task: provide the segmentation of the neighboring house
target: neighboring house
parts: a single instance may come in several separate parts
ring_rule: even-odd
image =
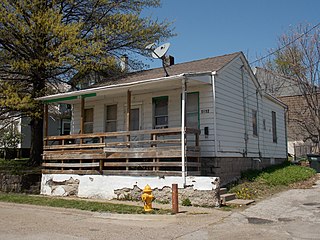
[[[302,124],[312,125],[312,122],[308,121],[308,118],[303,119],[302,116],[308,116],[308,107],[306,103],[305,98],[302,94],[300,89],[297,80],[282,75],[263,68],[256,67],[253,71],[259,82],[261,86],[261,89],[275,97],[288,106],[287,120],[288,142],[288,153],[293,156],[299,157],[304,156],[309,153],[313,153],[317,152],[317,147],[308,137],[311,135],[307,133],[305,126],[304,128]]]
[[[10,113],[6,119],[6,122],[11,121],[13,122],[9,125],[14,125],[19,135],[19,142],[14,149],[15,153],[11,151],[11,156],[15,158],[15,157],[20,158],[28,158],[30,154],[31,141],[31,137],[30,118],[25,116],[21,116],[20,114],[15,114],[15,116],[11,116]],[[61,105],[57,105],[50,108],[48,121],[50,126],[48,129],[48,135],[52,136],[59,135],[66,135],[70,134],[71,116],[71,105],[62,104]],[[0,149],[4,147],[0,145]]]
[[[196,176],[205,176],[220,177],[223,184],[229,182],[240,175],[241,171],[252,168],[261,168],[287,160],[285,115],[287,106],[270,95],[263,93],[243,53],[238,52],[226,55],[173,65],[167,68],[169,76],[165,77],[164,70],[160,68],[130,73],[126,77],[108,80],[103,84],[82,90],[47,96],[38,99],[48,103],[66,103],[72,105],[71,135],[67,136],[46,137],[45,141],[43,170],[42,193],[49,194],[66,195],[66,190],[57,192],[53,188],[55,181],[77,183],[79,196],[93,197],[94,193],[89,191],[89,184],[96,194],[108,197],[106,187],[120,188],[118,181],[127,182],[130,176],[130,184],[141,186],[141,179],[152,182],[157,186],[156,181],[171,181],[172,177],[180,184],[187,185],[196,180],[191,179]],[[113,179],[118,179],[116,183],[109,183]]]

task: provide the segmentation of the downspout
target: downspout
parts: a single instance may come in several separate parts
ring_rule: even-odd
[[[217,73],[215,71],[211,73],[212,92],[213,102],[213,114],[214,114],[213,118],[214,142],[214,149],[215,157],[217,157],[218,149],[217,131],[217,127],[216,112],[216,99],[215,82],[215,78],[214,78]]]
[[[259,92],[257,88],[256,93],[256,97],[257,113],[257,128],[258,142],[258,146],[259,158],[263,157],[261,156],[260,143],[260,120],[259,122],[260,116],[259,102],[258,95]]]
[[[287,118],[288,108],[286,108],[284,112],[285,129],[285,137],[286,153],[286,157],[288,161],[288,143],[287,128]],[[296,160],[295,152],[294,153],[294,160]],[[295,151],[295,147],[294,146],[294,151]]]
[[[182,102],[181,121],[181,153],[182,167],[182,171],[183,185],[185,188],[186,184],[186,142],[186,130],[185,126],[186,112],[186,77],[183,77],[182,82]]]
[[[245,145],[244,157],[248,156],[247,155],[248,149],[248,137],[247,120],[247,114],[246,103],[245,94],[244,77],[244,65],[242,65],[241,68],[241,72],[242,88],[243,101],[244,115],[244,123],[245,131],[244,135]]]

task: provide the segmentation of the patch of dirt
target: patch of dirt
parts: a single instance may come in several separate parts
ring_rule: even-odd
[[[313,187],[311,186],[314,186],[316,181],[320,180],[320,174],[316,174],[316,175],[307,180],[299,182],[294,183],[290,185],[290,188],[297,189],[308,189]]]

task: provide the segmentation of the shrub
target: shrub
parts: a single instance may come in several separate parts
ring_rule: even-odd
[[[182,206],[192,206],[192,204],[189,198],[184,198],[186,199],[182,199]]]

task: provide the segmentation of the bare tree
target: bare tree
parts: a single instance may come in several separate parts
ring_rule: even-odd
[[[305,141],[309,140],[318,145],[318,151],[319,153],[320,135],[320,93],[319,89],[320,57],[320,29],[315,26],[313,27],[307,24],[302,24],[297,27],[291,29],[280,37],[278,41],[279,46],[279,50],[275,51],[274,58],[268,61],[266,65],[268,69],[294,80],[298,89],[298,94],[286,98],[280,98],[289,105],[289,128],[295,137]]]

